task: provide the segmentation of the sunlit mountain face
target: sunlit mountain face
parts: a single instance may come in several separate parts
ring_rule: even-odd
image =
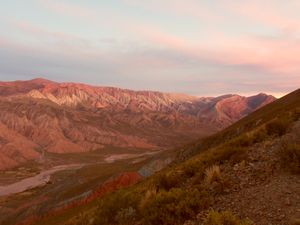
[[[226,95],[218,97],[197,97],[181,94],[172,94],[149,91],[134,91],[125,89],[106,87],[98,87],[75,83],[58,83],[43,79],[36,79],[28,81],[4,82],[0,83],[2,140],[2,169],[13,167],[30,160],[39,158],[44,152],[57,153],[73,153],[87,152],[106,148],[110,146],[115,147],[144,149],[146,151],[165,149],[180,145],[202,136],[206,136],[227,126],[255,110],[275,100],[273,96],[261,94],[250,97],[245,97],[237,95]]]

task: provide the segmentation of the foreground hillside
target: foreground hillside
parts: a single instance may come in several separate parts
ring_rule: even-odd
[[[300,114],[300,89],[259,110],[219,133],[211,137],[185,147],[181,149],[176,163],[149,178],[127,189],[121,189],[105,196],[81,208],[74,209],[58,216],[45,218],[38,224],[120,224],[124,225],[128,224],[181,224],[192,225],[196,224],[215,225],[228,224],[239,225],[256,224],[261,225],[276,224],[280,225],[299,224],[300,214]]]
[[[45,153],[79,153],[114,147],[153,150],[170,148],[213,133],[229,125],[259,108],[273,101],[274,97],[263,94],[250,97],[244,97],[236,95],[227,95],[214,98],[200,98],[186,95],[144,91],[136,91],[107,87],[96,87],[82,84],[70,83],[58,83],[42,79],[37,79],[28,81],[0,82],[0,170],[10,169],[33,160],[45,161]]]

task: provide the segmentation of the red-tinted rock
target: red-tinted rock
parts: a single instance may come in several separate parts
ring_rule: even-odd
[[[260,107],[274,100],[274,97],[262,94],[248,98],[236,95],[228,95],[215,98],[201,98],[180,94],[174,94],[146,91],[134,91],[110,87],[96,87],[83,84],[69,83],[58,83],[42,79],[36,79],[30,81],[0,82],[0,160],[1,164],[0,169],[10,168],[32,159],[37,159],[42,151],[58,153],[84,152],[102,148],[106,146],[126,147],[150,149],[160,148],[160,149],[173,147],[190,141],[201,136],[208,135],[231,124]]]

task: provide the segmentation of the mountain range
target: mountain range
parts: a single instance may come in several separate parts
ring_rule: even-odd
[[[59,83],[39,78],[35,80],[7,82],[0,82],[0,170],[15,167],[32,160],[40,159],[45,152],[56,153],[70,153],[87,152],[108,147],[135,148],[148,150],[172,148],[200,137],[206,136],[224,128],[261,107],[275,100],[275,97],[261,93],[255,96],[247,97],[236,95],[225,95],[217,97],[198,97],[181,94],[177,94],[148,91],[136,91],[111,87],[100,87],[77,83]]]

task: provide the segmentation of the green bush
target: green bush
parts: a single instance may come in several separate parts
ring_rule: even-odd
[[[223,212],[218,212],[213,211],[209,212],[206,219],[205,220],[204,225],[251,225],[252,223],[248,220],[241,220],[234,215],[230,212],[227,211]]]
[[[191,218],[195,216],[198,210],[205,209],[209,206],[210,201],[206,192],[202,192],[197,189],[193,189],[185,190],[178,188],[174,188],[169,191],[163,191],[159,192],[156,196],[143,205],[143,209],[141,209],[143,220],[143,224],[148,225],[154,225],[158,224],[163,225],[173,225],[182,224],[186,220]]]

